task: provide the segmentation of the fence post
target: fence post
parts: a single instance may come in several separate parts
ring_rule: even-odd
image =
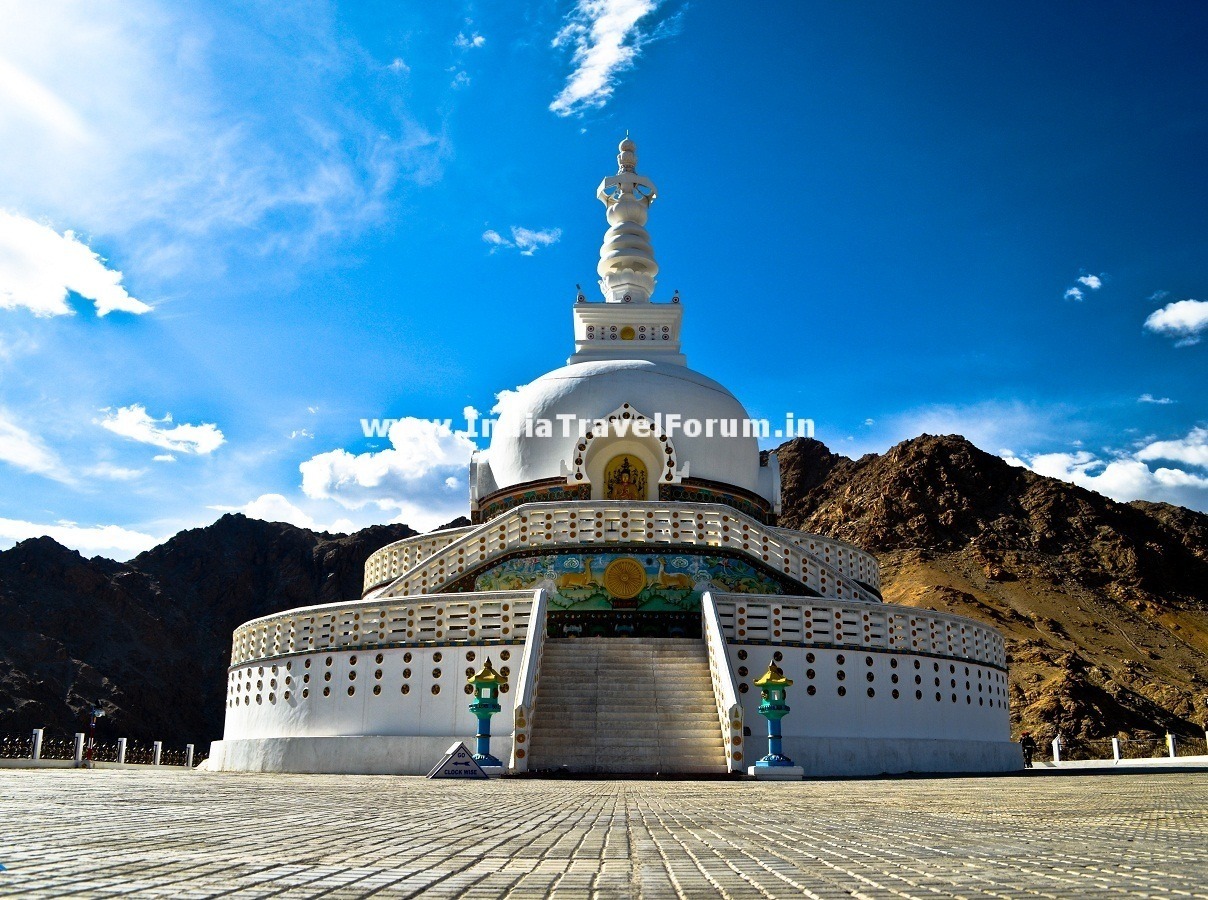
[[[1061,761],[1061,739],[1059,737],[1053,739],[1052,744],[1052,752],[1053,762],[1058,765]]]
[[[161,765],[162,743],[161,741],[155,741],[153,744],[153,760],[152,765],[157,766]]]
[[[1166,735],[1166,740],[1169,758],[1176,758],[1176,739],[1174,734],[1168,732]]]
[[[117,746],[117,762],[120,764],[125,764],[126,760],[127,746],[127,738],[123,737],[118,739]]]
[[[186,769],[193,769],[194,749],[194,745],[190,743],[186,745],[186,760],[185,765]]]
[[[31,759],[35,761],[40,760],[43,740],[43,728],[33,729],[32,738]]]
[[[1113,737],[1111,740],[1112,742],[1112,746],[1113,758],[1116,764],[1120,762],[1121,754],[1120,743],[1118,738]]]
[[[74,762],[77,768],[82,766],[83,762],[85,734],[81,733],[75,733],[74,738]]]

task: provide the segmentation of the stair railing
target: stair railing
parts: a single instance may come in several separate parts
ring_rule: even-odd
[[[527,632],[523,650],[513,710],[514,726],[510,769],[515,772],[528,772],[534,705],[545,639],[548,593],[543,587],[535,592],[530,613]]]
[[[746,767],[744,761],[743,712],[727,651],[726,639],[716,604],[710,591],[706,591],[702,598],[702,623],[715,702],[729,772],[743,772]]]

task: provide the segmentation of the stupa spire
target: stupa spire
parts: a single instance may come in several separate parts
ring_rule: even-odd
[[[651,180],[637,173],[637,144],[627,135],[619,145],[617,174],[605,178],[598,187],[597,197],[606,206],[606,217],[610,226],[604,236],[597,271],[600,276],[600,287],[606,301],[612,303],[649,302],[655,288],[655,277],[659,270],[645,226],[650,204],[656,199],[657,191]]]

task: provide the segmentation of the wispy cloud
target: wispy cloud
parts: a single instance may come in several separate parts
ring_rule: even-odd
[[[0,210],[0,308],[26,308],[36,316],[45,317],[74,314],[73,310],[67,302],[68,292],[74,292],[93,302],[98,316],[104,316],[115,311],[142,314],[151,311],[151,306],[130,296],[122,285],[122,273],[107,267],[104,261],[69,230],[62,234],[29,219]]]
[[[411,70],[405,61],[400,57],[396,57],[387,65],[387,69],[398,74],[408,74]]]
[[[59,457],[42,439],[14,421],[10,413],[0,410],[0,461],[27,472],[44,476],[63,482],[70,482],[71,478]]]
[[[1084,298],[1084,293],[1079,287],[1070,287],[1064,292],[1063,299],[1067,300],[1081,302]]]
[[[566,23],[551,43],[555,48],[569,46],[574,48],[572,60],[575,67],[562,90],[548,108],[559,116],[567,116],[605,105],[613,93],[618,75],[632,66],[641,48],[643,37],[639,27],[640,21],[658,7],[660,0],[579,0]]]
[[[460,31],[454,41],[454,46],[460,49],[482,48],[486,42],[486,38],[482,35],[476,32],[468,34]]]
[[[494,253],[501,249],[517,250],[522,256],[533,256],[538,249],[549,246],[559,241],[562,233],[560,228],[535,230],[513,225],[510,229],[511,239],[505,238],[496,230],[488,229],[482,233],[482,238],[491,248],[490,252]]]
[[[341,35],[311,5],[247,7],[247,15],[271,18],[271,28],[234,17],[204,15],[186,5],[143,0],[120,4],[7,4],[0,39],[0,127],[5,151],[0,156],[0,203],[18,213],[104,237],[113,257],[133,276],[152,272],[163,280],[188,270],[194,278],[221,271],[232,255],[268,252],[304,255],[320,239],[358,231],[383,217],[399,181],[429,181],[438,177],[445,144],[384,92],[355,83],[350,74],[364,68],[369,55]],[[290,72],[289,77],[265,80],[263,72]]]
[[[100,423],[105,429],[134,441],[161,448],[175,453],[210,454],[225,442],[224,434],[213,424],[173,424],[173,418],[170,412],[160,419],[153,418],[141,404],[135,404],[115,411],[101,410],[107,415]]]
[[[1081,276],[1077,279],[1079,283],[1093,290],[1097,290],[1102,287],[1103,282],[1101,276],[1090,274]]]
[[[1150,314],[1144,322],[1144,328],[1155,333],[1177,339],[1176,347],[1192,346],[1200,342],[1203,334],[1208,328],[1208,301],[1188,299],[1172,302]]]
[[[1149,393],[1145,393],[1136,399],[1138,403],[1162,405],[1171,405],[1177,401],[1167,397],[1158,398]]]

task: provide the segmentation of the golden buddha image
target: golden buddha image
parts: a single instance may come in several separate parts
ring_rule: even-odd
[[[645,500],[647,491],[647,469],[642,460],[626,455],[618,456],[609,462],[605,469],[605,500]]]

